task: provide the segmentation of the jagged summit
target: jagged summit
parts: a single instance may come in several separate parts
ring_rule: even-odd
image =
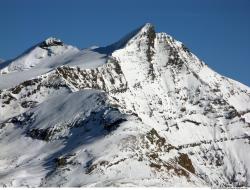
[[[146,36],[150,33],[155,33],[154,26],[152,24],[148,23],[145,24],[129,33],[126,35],[121,39],[117,42],[112,45],[116,45],[117,49],[123,48],[123,47],[132,43],[137,39],[144,37],[142,36]]]
[[[141,32],[142,30],[146,30],[146,31],[150,29],[150,28],[154,28],[154,25],[151,23],[147,23],[143,24],[140,28]]]
[[[134,30],[126,35],[116,42],[112,44],[105,47],[101,47],[96,49],[96,51],[103,53],[112,54],[115,50],[120,49],[134,42],[140,38],[148,34],[149,33],[153,33],[155,34],[154,26],[150,23],[147,23],[143,25]]]
[[[148,41],[151,41],[148,43],[152,43],[150,42],[153,41],[156,36],[156,34],[155,29],[153,25],[149,23],[146,23],[146,24],[139,28],[138,32],[137,32],[129,39],[127,41],[126,45],[129,45],[133,43],[138,43],[138,41],[142,40],[143,38],[145,39],[146,37]],[[150,45],[152,44],[148,44]]]

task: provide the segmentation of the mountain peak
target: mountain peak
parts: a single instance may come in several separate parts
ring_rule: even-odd
[[[112,44],[105,47],[100,47],[95,50],[101,53],[105,53],[110,54],[115,51],[115,50],[120,49],[124,47],[133,43],[138,40],[144,36],[146,36],[150,38],[150,41],[152,41],[151,39],[155,37],[155,32],[154,25],[150,23],[145,23],[145,24],[139,27],[126,35],[118,41]]]
[[[140,32],[145,32],[149,31],[153,29],[154,31],[154,25],[150,23],[146,23],[140,27]]]
[[[63,44],[63,42],[59,39],[52,37],[50,37],[48,38],[39,44],[39,47],[43,48],[47,48],[53,46],[62,46]]]
[[[155,37],[155,31],[154,27],[151,23],[147,23],[142,26],[131,32],[119,41],[116,43],[121,43],[122,41],[123,45],[123,46],[132,44],[133,42],[137,41],[146,36],[147,38],[151,38],[150,39]]]

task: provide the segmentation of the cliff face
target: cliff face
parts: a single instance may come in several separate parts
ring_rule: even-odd
[[[198,186],[231,187],[249,186],[250,178],[248,171],[250,167],[250,145],[250,89],[242,84],[222,76],[212,70],[194,55],[181,43],[164,33],[156,33],[152,24],[147,24],[128,35],[120,41],[107,47],[88,50],[76,50],[55,55],[42,62],[24,70],[17,69],[10,73],[0,76],[0,80],[9,82],[7,86],[0,83],[0,104],[1,108],[0,117],[0,146],[3,153],[0,156],[0,171],[1,175],[0,182],[1,186],[79,186]],[[55,43],[49,40],[44,50],[45,42],[41,48],[45,51],[52,46],[58,48],[66,47],[61,41]],[[23,63],[18,59],[11,62],[3,70],[9,70],[10,66],[17,62]],[[20,83],[10,81],[12,77],[20,77]],[[28,70],[32,77],[24,76]]]

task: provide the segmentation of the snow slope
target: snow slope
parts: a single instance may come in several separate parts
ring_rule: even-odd
[[[4,67],[2,68],[0,64],[0,89],[12,87],[19,83],[29,79],[46,73],[62,65],[77,66],[84,69],[98,67],[106,62],[106,55],[97,52],[92,49],[88,49],[80,50],[72,46],[65,44],[60,40],[53,38],[48,38],[48,39],[29,49],[23,54],[17,58],[3,63]]]
[[[33,62],[34,55],[39,56],[32,50],[12,61],[1,70],[0,83],[1,88],[0,95],[0,147],[2,151],[0,158],[0,186],[17,187],[23,186],[34,187],[69,186],[73,187],[92,186],[197,186],[224,187],[248,187],[250,182],[249,170],[250,166],[250,133],[250,88],[236,81],[224,77],[212,70],[200,60],[183,44],[165,33],[156,33],[152,24],[146,24],[108,47],[79,50],[73,47],[66,50],[62,42],[54,39],[46,40],[41,47],[52,48],[64,48],[58,55],[49,56],[38,62]]]

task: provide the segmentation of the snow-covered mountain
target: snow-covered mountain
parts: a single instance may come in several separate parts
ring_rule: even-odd
[[[69,45],[64,44],[61,40],[54,38],[51,37],[38,44],[24,52],[22,55],[17,57],[16,59],[9,61],[8,65],[5,65],[5,67],[1,69],[1,74],[5,74],[13,72],[28,70],[33,67],[39,66],[43,66],[44,62],[50,62],[50,58],[55,57],[57,57],[63,54],[72,53],[79,51],[78,49]]]
[[[27,186],[32,187],[71,186],[75,187],[88,186],[202,186],[223,187],[245,187],[250,185],[250,88],[240,83],[216,73],[194,55],[181,43],[165,33],[156,33],[152,24],[146,24],[115,43],[106,47],[80,50],[51,37],[28,50],[22,55],[10,61],[1,69],[0,82],[0,186],[14,187]]]

